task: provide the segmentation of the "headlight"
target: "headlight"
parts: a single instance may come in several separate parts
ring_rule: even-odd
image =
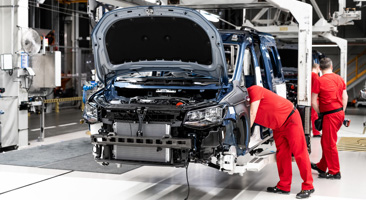
[[[184,124],[186,125],[202,127],[221,123],[223,119],[222,114],[223,116],[223,108],[216,106],[214,107],[210,107],[198,110],[189,111],[186,116],[186,118]]]
[[[83,118],[89,123],[94,123],[98,122],[98,118],[97,107],[95,103],[86,103],[84,109]]]

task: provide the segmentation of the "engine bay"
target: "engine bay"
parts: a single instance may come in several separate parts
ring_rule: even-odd
[[[217,90],[198,90],[176,89],[177,90],[170,89],[138,89],[122,88],[116,87],[115,89],[118,97],[121,104],[143,104],[166,105],[174,105],[178,107],[186,105],[192,105],[213,100],[217,97]]]

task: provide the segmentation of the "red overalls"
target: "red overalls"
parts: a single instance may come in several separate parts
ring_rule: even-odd
[[[277,151],[276,155],[278,171],[280,180],[277,184],[277,188],[286,191],[290,191],[292,178],[292,153],[294,156],[302,178],[304,182],[302,184],[302,190],[309,190],[313,189],[313,181],[310,164],[309,155],[307,151],[307,147],[303,130],[302,123],[299,112],[296,110],[289,118],[289,115],[294,108],[292,103],[284,98],[279,96],[271,91],[259,86],[252,86],[248,88],[251,103],[260,100],[260,102],[255,121],[258,124],[272,129]]]
[[[337,138],[337,133],[341,126],[344,120],[345,115],[343,111],[340,111],[335,113],[329,114],[324,116],[323,121],[322,135],[321,142],[323,152],[322,157],[320,161],[317,165],[320,170],[325,171],[328,169],[328,173],[333,174],[337,174],[340,170],[338,151],[336,146]],[[314,89],[313,93],[318,94],[319,98],[319,106],[320,112],[324,112],[334,110],[343,107],[342,98],[343,92],[346,88],[345,82],[339,75],[332,73],[328,73],[320,77],[314,84]]]
[[[319,119],[318,118],[318,116],[316,112],[312,107],[311,109],[311,118],[312,126],[313,136],[320,135],[320,132],[316,129],[314,124],[315,120]],[[312,93],[313,91],[314,81],[318,79],[319,78],[318,74],[317,74],[313,72],[312,73]]]

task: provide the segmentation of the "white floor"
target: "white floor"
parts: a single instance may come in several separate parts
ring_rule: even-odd
[[[184,199],[187,193],[185,174],[185,169],[162,167],[142,167],[120,175],[80,172],[76,171],[56,170],[14,166],[0,165],[0,200],[44,200],[48,199],[57,200],[82,199],[92,200],[149,199]],[[229,175],[199,164],[189,164],[189,179],[191,186],[190,199],[198,199],[202,200],[215,199],[275,200],[295,199],[296,193],[300,191],[301,181],[296,164],[293,162],[293,183],[290,195],[272,194],[265,192],[266,187],[275,185],[278,180],[276,164],[267,165],[261,172],[246,172],[243,177],[236,175]],[[315,192],[310,199],[319,200],[366,199],[366,152],[349,152],[343,151],[339,152],[342,176],[342,180],[325,180],[317,178],[317,172],[313,172]],[[346,116],[352,120],[351,126],[347,128],[343,127],[339,133],[339,137],[366,137],[366,135],[362,135],[362,122],[366,121],[366,116]],[[310,157],[313,162],[319,161],[321,155],[320,138],[316,138],[312,140],[313,152]],[[67,135],[46,139],[47,144],[62,140],[67,140]],[[76,137],[89,137],[81,132],[68,137],[72,139]],[[41,143],[31,142],[32,146],[41,145]],[[108,167],[115,167],[114,164]]]

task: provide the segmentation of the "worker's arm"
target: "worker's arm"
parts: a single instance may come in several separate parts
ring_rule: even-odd
[[[252,127],[254,123],[257,113],[260,101],[261,100],[259,100],[252,102],[250,105],[250,127]]]
[[[314,110],[318,113],[320,113],[318,102],[318,94],[314,93],[312,93],[311,98],[311,104]]]
[[[343,111],[345,111],[347,106],[348,100],[348,95],[346,90],[343,90],[342,99],[343,107]]]

